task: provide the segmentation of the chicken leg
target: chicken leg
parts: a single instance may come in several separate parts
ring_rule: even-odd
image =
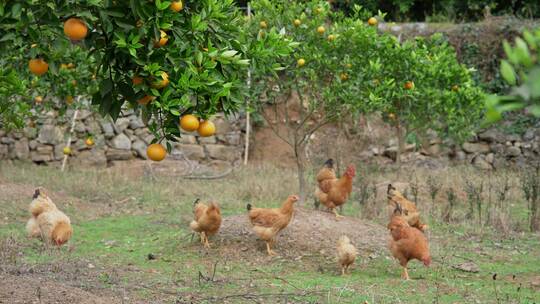
[[[338,214],[336,210],[335,209],[334,207],[332,210],[332,211],[335,215],[336,219],[338,219],[338,220],[342,218],[344,218],[344,216]]]
[[[269,241],[266,242],[266,243],[268,255],[272,256],[277,255],[271,248],[271,244],[274,242],[271,240]]]
[[[406,280],[406,281],[410,280],[410,278],[408,272],[407,267],[403,267],[403,271],[402,278]]]
[[[205,238],[204,247],[206,248],[210,248],[209,240],[207,235],[205,233]]]
[[[204,244],[205,242],[205,232],[200,232],[200,240],[201,244]]]

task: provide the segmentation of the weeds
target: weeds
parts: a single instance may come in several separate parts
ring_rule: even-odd
[[[521,177],[521,183],[524,196],[528,204],[529,224],[529,229],[532,231],[536,231],[540,230],[540,219],[538,214],[540,207],[540,163],[535,168],[527,169]]]
[[[448,203],[447,208],[443,215],[443,219],[446,223],[450,223],[452,218],[454,208],[455,208],[457,200],[457,197],[453,188],[449,188],[447,191],[447,197]]]

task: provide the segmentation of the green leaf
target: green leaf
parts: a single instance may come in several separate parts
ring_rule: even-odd
[[[505,81],[511,85],[515,85],[516,83],[516,77],[514,69],[507,60],[502,60],[500,70],[501,74],[505,80]]]

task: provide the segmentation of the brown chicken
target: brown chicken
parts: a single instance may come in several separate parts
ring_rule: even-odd
[[[265,208],[255,208],[250,204],[247,205],[248,215],[254,231],[258,236],[260,238],[266,242],[267,251],[269,255],[277,255],[271,248],[275,241],[276,235],[288,225],[292,218],[294,209],[294,205],[300,198],[296,195],[290,195],[283,203],[280,208],[273,208],[269,209]]]
[[[347,236],[343,235],[339,239],[337,243],[337,254],[338,262],[341,268],[342,275],[345,275],[347,272],[349,267],[354,263],[358,253],[357,249],[352,245],[350,240]]]
[[[330,160],[325,163],[325,168],[318,173],[317,178],[319,185],[315,191],[315,195],[319,202],[326,206],[328,208],[335,214],[336,218],[341,218],[342,216],[338,214],[335,208],[344,204],[348,199],[352,190],[352,181],[355,176],[355,169],[354,165],[348,166],[346,171],[341,178],[337,179],[333,174],[334,178],[331,178],[333,171],[333,169],[328,168],[329,165],[333,165],[333,161],[329,163]],[[319,181],[319,177],[330,177]]]
[[[400,205],[398,203],[391,220],[388,226],[391,236],[389,243],[389,248],[393,255],[399,262],[403,269],[403,273],[402,277],[406,280],[409,280],[409,276],[407,266],[409,261],[415,259],[421,261],[424,265],[429,267],[431,263],[431,257],[428,242],[423,233],[418,229],[410,226],[402,215],[403,211]]]
[[[418,211],[415,203],[406,199],[391,183],[388,186],[387,192],[389,207],[392,211],[399,204],[403,212],[403,216],[410,226],[414,227],[424,232],[428,229],[428,225],[421,222],[420,218],[420,214]],[[393,217],[392,212],[390,216]]]
[[[213,235],[217,233],[221,225],[222,218],[219,206],[215,203],[211,203],[208,205],[201,203],[198,198],[194,203],[194,215],[195,219],[190,223],[190,228],[194,231],[200,234],[200,238],[201,242],[206,248],[210,248],[208,237]]]
[[[27,223],[26,228],[27,232],[30,237],[40,237],[48,244],[52,244],[58,246],[65,244],[71,237],[73,232],[69,217],[59,210],[42,188],[37,188],[33,196],[33,200],[29,208],[31,215],[31,217]]]

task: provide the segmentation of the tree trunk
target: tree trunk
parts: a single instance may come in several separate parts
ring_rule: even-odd
[[[396,134],[398,142],[398,145],[396,153],[396,163],[399,167],[401,164],[401,155],[404,149],[404,145],[405,139],[403,133],[403,128],[398,119],[396,126]]]
[[[304,146],[302,145],[295,144],[294,150],[297,164],[298,175],[299,193],[300,198],[299,205],[303,205],[306,198],[306,191],[307,185],[305,177],[306,163],[306,159],[305,155]]]

